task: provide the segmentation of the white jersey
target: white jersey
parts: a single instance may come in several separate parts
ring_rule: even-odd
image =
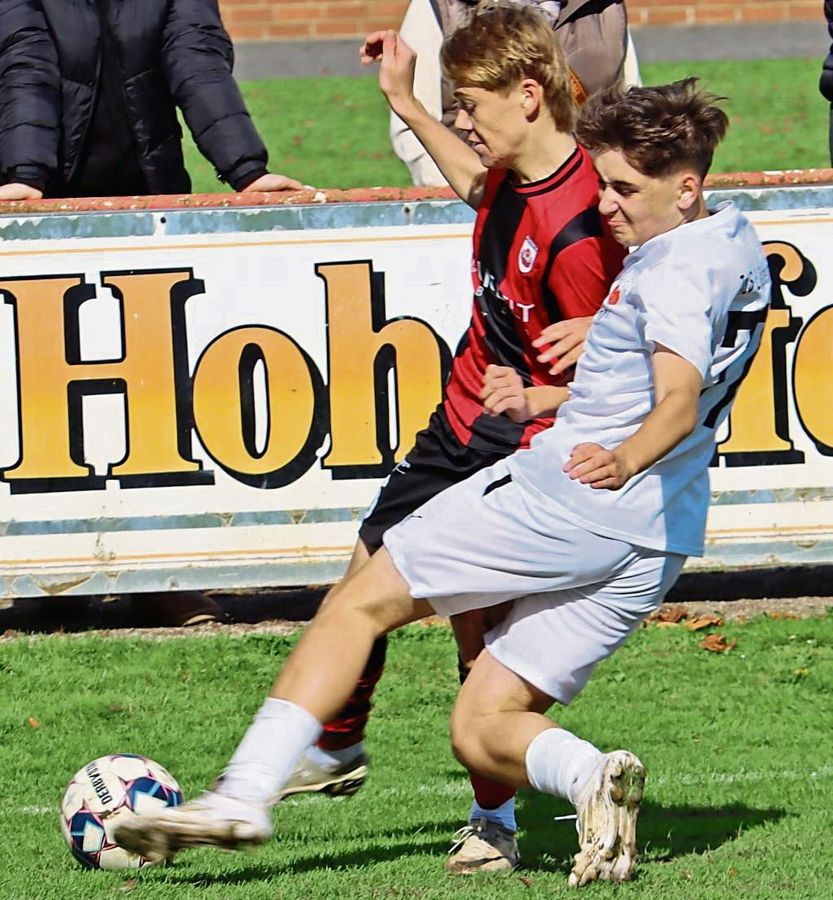
[[[729,413],[731,402],[759,344],[770,296],[770,277],[762,246],[750,222],[732,204],[726,204],[705,218],[679,226],[644,243],[626,258],[623,270],[594,319],[566,401],[559,409],[556,425],[535,437],[530,450],[514,454],[509,460],[509,470],[531,503],[558,508],[563,517],[597,534],[627,540],[634,545],[686,555],[702,555],[709,498],[708,466],[714,452],[714,431]],[[561,470],[576,444],[593,442],[613,450],[636,431],[655,405],[651,355],[656,344],[664,345],[694,365],[703,377],[696,429],[662,459],[630,480],[621,490],[595,489],[570,478]]]

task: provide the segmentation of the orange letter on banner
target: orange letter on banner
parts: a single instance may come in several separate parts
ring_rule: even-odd
[[[384,474],[411,448],[416,433],[424,427],[441,397],[444,364],[449,350],[425,322],[408,318],[385,321],[384,274],[373,270],[369,261],[316,264],[315,272],[326,284],[327,335],[328,345],[331,446],[322,464],[333,471],[334,477],[372,477]],[[389,427],[388,372],[395,372],[397,447],[390,447]]]
[[[819,312],[808,322],[802,332],[796,349],[794,363],[794,387],[796,408],[803,427],[821,454],[828,456],[833,455],[833,417],[831,413],[830,388],[830,374],[833,367],[833,307],[827,307]]]
[[[256,487],[280,487],[297,479],[311,466],[326,434],[326,421],[320,410],[324,396],[323,381],[313,362],[299,346],[279,331],[265,327],[240,327],[220,335],[206,348],[196,366],[193,396],[195,427],[205,449],[222,468],[239,480]],[[266,378],[265,443],[259,452],[255,440],[256,416],[254,393],[254,370],[259,362],[264,367]]]
[[[157,483],[180,484],[211,480],[210,473],[200,473],[201,465],[187,457],[189,423],[179,407],[187,399],[187,366],[183,329],[185,300],[203,286],[191,277],[190,270],[158,272],[102,274],[102,283],[110,285],[122,306],[123,359],[91,362],[81,361],[78,315],[82,302],[94,296],[94,289],[79,276],[10,279],[0,282],[0,292],[15,307],[21,451],[17,464],[1,473],[14,492],[100,488],[104,483],[84,461],[81,399],[85,394],[116,393],[126,394],[127,456],[108,473],[129,487]],[[185,388],[186,397],[178,397],[177,387]],[[174,332],[180,331],[178,348]]]

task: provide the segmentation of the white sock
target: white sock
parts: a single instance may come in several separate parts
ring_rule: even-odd
[[[324,749],[314,743],[306,752],[306,758],[326,771],[331,772],[353,761],[364,752],[364,744],[362,740],[351,746],[335,750]]]
[[[550,728],[535,737],[528,747],[526,755],[526,772],[531,785],[540,791],[569,799],[574,806],[579,792],[593,772],[603,755],[596,747],[561,728]]]
[[[472,823],[480,818],[484,818],[489,821],[494,822],[513,832],[517,831],[517,826],[515,814],[515,798],[513,796],[495,809],[484,809],[478,804],[476,800],[473,801],[469,818],[469,822]]]
[[[220,795],[263,806],[274,802],[279,791],[290,777],[302,755],[321,733],[322,726],[315,717],[298,705],[281,699],[267,698],[234,753],[215,791]]]

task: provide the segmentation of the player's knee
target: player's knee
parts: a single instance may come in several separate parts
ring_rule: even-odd
[[[466,707],[458,704],[452,713],[450,727],[452,750],[457,760],[467,767],[475,766],[480,754],[481,743],[477,717],[472,715]]]

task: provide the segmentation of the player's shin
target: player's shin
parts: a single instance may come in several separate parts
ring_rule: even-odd
[[[412,599],[407,585],[383,548],[361,570],[334,590],[304,634],[278,675],[270,695],[298,705],[324,723],[340,712],[363,671],[375,640],[387,632],[431,613],[432,609],[426,602]]]

